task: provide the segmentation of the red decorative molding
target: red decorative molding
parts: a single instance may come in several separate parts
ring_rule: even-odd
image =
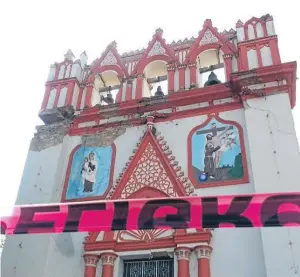
[[[141,139],[141,142],[137,144],[138,149],[134,150],[135,154],[132,155],[126,165],[116,182],[109,193],[107,198],[117,199],[121,198],[125,199],[142,189],[148,188],[160,191],[169,196],[172,197],[183,195],[188,195],[193,192],[193,188],[184,175],[174,156],[172,156],[172,152],[162,136],[154,137],[149,128]]]
[[[111,146],[112,148],[112,158],[111,162],[110,175],[109,184],[107,188],[105,193],[101,196],[88,197],[84,198],[79,198],[68,200],[66,197],[67,190],[72,167],[72,163],[74,155],[76,152],[82,145],[77,145],[72,151],[69,157],[68,165],[65,177],[65,180],[62,195],[61,202],[68,202],[85,201],[89,201],[96,200],[105,199],[108,193],[112,186],[113,180],[115,162],[116,152],[116,147],[114,143],[113,142]]]
[[[120,76],[127,77],[129,76],[128,72],[116,48],[116,42],[113,41],[113,42],[108,45],[106,49],[103,53],[100,58],[96,60],[94,65],[92,66],[91,67],[91,71],[93,74],[99,72],[103,72],[107,70],[114,70],[112,69],[111,69],[113,65],[107,65],[101,66],[102,61],[106,58],[107,54],[111,51],[114,56],[115,57],[117,62],[115,66],[114,64],[115,71],[117,71]],[[118,68],[122,69],[121,70],[121,71],[117,69]]]
[[[197,56],[202,52],[209,49],[220,49],[223,53],[224,54],[232,54],[232,55],[236,52],[236,48],[234,44],[230,42],[226,42],[225,37],[219,34],[216,28],[213,27],[212,24],[211,20],[207,19],[204,23],[202,30],[199,33],[199,35],[192,46],[191,46],[190,50],[187,55],[184,64],[191,63],[195,63],[196,61]],[[205,34],[208,31],[211,35],[217,39],[217,41],[213,41],[213,39],[211,42],[207,41],[206,43],[201,46],[200,44],[202,39],[203,39]]]
[[[128,231],[120,231],[117,236],[117,241],[126,242],[133,241],[131,242],[143,241],[148,242],[152,242],[156,240],[159,240],[168,238],[172,238],[174,236],[171,234],[165,234],[170,231],[166,230],[152,229],[154,230],[148,230]],[[125,240],[124,235],[130,237],[132,238],[126,239]]]
[[[89,241],[85,243],[84,248],[85,251],[96,251],[111,250],[116,252],[127,251],[132,251],[149,249],[172,248],[177,247],[177,244],[198,243],[205,243],[209,244],[211,240],[212,236],[211,231],[202,230],[196,233],[187,233],[184,229],[184,234],[179,236],[175,233],[172,237],[151,241],[135,241],[119,242],[115,240],[107,241]]]
[[[191,181],[196,188],[204,188],[222,186],[235,185],[240,184],[244,184],[249,182],[249,177],[247,164],[246,153],[244,142],[243,128],[237,122],[225,120],[219,117],[218,114],[212,114],[201,124],[193,128],[190,132],[188,136],[187,142],[188,150],[188,176]],[[207,183],[200,184],[195,178],[193,173],[192,156],[192,137],[196,131],[205,126],[214,118],[220,122],[225,124],[229,124],[235,126],[238,130],[240,140],[240,144],[242,157],[242,161],[244,174],[243,178],[237,180],[223,181],[219,181]]]
[[[175,55],[173,50],[166,43],[162,36],[163,31],[161,29],[157,29],[155,34],[153,36],[152,40],[148,43],[148,47],[147,48],[144,52],[142,57],[139,60],[134,69],[132,73],[135,75],[143,74],[144,68],[145,70],[146,65],[153,61],[158,60],[162,60],[168,62],[172,62],[177,63],[178,59]],[[152,57],[148,57],[148,55],[152,48],[156,42],[159,42],[161,46],[165,51],[166,52],[162,55],[153,55]]]

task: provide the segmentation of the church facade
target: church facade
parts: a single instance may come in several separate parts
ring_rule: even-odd
[[[51,65],[39,116],[46,125],[38,126],[29,150],[16,204],[50,203],[99,200],[191,196],[205,196],[299,191],[300,169],[299,148],[293,121],[292,110],[296,102],[296,62],[282,62],[272,16],[266,15],[258,18],[254,17],[244,23],[239,20],[234,29],[221,32],[207,19],[196,37],[169,43],[165,41],[162,29],[157,29],[145,49],[119,54],[115,42],[110,43],[100,57],[90,64],[84,51],[77,60],[69,49],[62,62]],[[32,235],[20,235],[7,237],[2,255],[2,277],[230,277],[291,277],[300,274],[300,237],[298,228],[239,229],[195,229],[126,231]]]

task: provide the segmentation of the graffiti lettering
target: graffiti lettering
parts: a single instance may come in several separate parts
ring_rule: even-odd
[[[222,228],[265,227],[300,226],[300,193],[285,193],[281,194],[267,194],[236,196],[200,197],[188,197],[157,199],[145,199],[117,201],[99,201],[79,203],[67,203],[52,205],[16,206],[12,217],[1,218],[1,234],[14,235],[20,234],[41,233],[82,232],[91,232],[121,230],[134,230],[170,228],[176,229],[193,228]]]

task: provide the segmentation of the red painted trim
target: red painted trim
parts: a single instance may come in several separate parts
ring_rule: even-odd
[[[84,250],[89,251],[112,250],[116,252],[127,251],[145,250],[149,249],[172,248],[177,247],[177,244],[198,243],[210,243],[212,236],[210,232],[202,231],[198,233],[191,233],[177,236],[175,232],[172,238],[164,238],[149,242],[143,241],[138,241],[118,242],[114,240],[108,241],[95,241],[89,240],[85,243]],[[97,238],[98,234],[93,236],[93,238]]]
[[[146,66],[152,62],[157,61],[163,61],[167,63],[173,61],[169,56],[165,55],[156,55],[151,57],[142,59],[140,61],[137,65],[136,72],[137,75],[142,74],[143,74]]]
[[[70,77],[72,78],[61,79],[57,80],[49,81],[46,82],[46,86],[52,86],[50,87],[55,86],[61,84],[65,84],[69,82],[76,82],[79,87],[80,85],[80,83],[76,77]]]
[[[106,69],[112,67],[119,68],[118,71],[116,70],[120,76],[128,77],[129,75],[127,70],[117,50],[113,44],[110,44],[106,49],[100,58],[101,59],[98,59],[93,67],[91,67],[91,71],[92,73],[103,72],[107,70],[112,70],[110,69]],[[117,61],[117,65],[111,65],[101,66],[102,61],[104,60],[109,51],[111,51],[115,57]]]
[[[78,149],[82,146],[81,144],[76,146],[72,151],[69,156],[69,159],[67,169],[65,176],[65,181],[64,183],[62,195],[61,202],[69,202],[88,201],[104,199],[105,199],[107,195],[113,184],[114,169],[115,165],[116,151],[116,147],[114,143],[112,143],[112,156],[110,174],[109,184],[104,194],[101,196],[90,197],[67,200],[66,197],[67,190],[72,167],[72,163],[74,155]]]
[[[69,134],[71,135],[87,133],[92,133],[103,130],[110,125],[106,125],[96,126],[92,128],[76,128],[76,123],[96,120],[116,114],[117,116],[148,112],[188,105],[196,103],[207,102],[214,100],[232,97],[233,93],[230,87],[226,87],[226,84],[221,84],[212,87],[192,89],[188,91],[180,91],[175,93],[169,94],[165,102],[160,103],[148,106],[143,102],[139,102],[135,99],[130,101],[120,103],[114,111],[106,112],[105,107],[100,108],[94,107],[84,110],[74,119],[74,123]],[[284,77],[288,81],[287,85],[278,85],[277,87],[265,88],[264,91],[266,94],[273,93],[288,92],[290,97],[292,108],[295,104],[296,74],[296,62],[292,62],[283,64],[268,66],[245,72],[237,72],[231,74],[231,81],[236,91],[248,83],[253,85],[253,78],[259,77],[261,82],[267,82],[277,80]],[[190,110],[173,113],[166,119],[157,119],[158,121],[169,120],[176,117],[184,118],[193,114],[199,114],[210,113],[241,108],[243,106],[238,102],[234,103],[212,106]],[[140,125],[141,121],[137,119],[130,119],[132,125]],[[118,126],[122,123],[112,123],[112,125]],[[142,81],[142,77],[139,77],[137,84]],[[246,98],[253,98],[258,96],[247,96]]]
[[[249,177],[247,164],[246,153],[244,142],[243,128],[236,122],[222,119],[217,115],[209,115],[205,122],[193,128],[190,132],[188,136],[187,142],[188,154],[188,176],[191,181],[196,188],[205,188],[221,186],[232,185],[242,184],[249,183]],[[213,118],[220,122],[224,124],[229,124],[235,126],[238,130],[240,142],[244,175],[242,179],[236,180],[214,182],[202,184],[199,184],[195,178],[193,173],[192,156],[192,137],[197,130],[201,128],[206,126]]]
[[[143,78],[144,77],[140,76],[138,78],[137,76],[136,87],[136,95],[135,99],[141,99],[143,96]],[[134,101],[136,104],[135,100]],[[122,103],[121,104],[122,106]]]
[[[260,49],[261,49],[260,45],[258,44],[256,44],[256,50],[257,54],[258,64],[259,67],[263,67],[263,63]]]
[[[135,169],[142,156],[147,145],[151,143],[165,170],[170,179],[171,180],[175,190],[179,196],[185,195],[184,188],[177,178],[175,171],[171,168],[170,163],[158,144],[158,143],[149,130],[148,129],[139,147],[129,165],[127,169],[124,173],[117,187],[112,196],[112,199],[116,199],[120,198],[122,192]]]
[[[92,107],[92,93],[94,86],[91,86],[91,85],[87,87],[86,95],[85,100],[85,107]]]
[[[65,105],[71,105],[72,103],[72,99],[74,92],[75,82],[71,82],[73,83],[69,83],[67,87],[67,92],[65,101]]]
[[[190,85],[196,85],[197,83],[197,69],[196,65],[188,67],[190,68]]]
[[[210,113],[222,112],[235,110],[243,108],[243,104],[237,102],[235,103],[228,103],[220,105],[212,106],[201,108],[197,108],[189,110],[174,112],[167,118],[157,118],[155,121],[156,123],[165,122],[173,120],[196,116],[203,115]],[[75,122],[69,131],[68,135],[73,136],[88,134],[92,134],[97,133],[103,131],[107,128],[119,126],[122,124],[119,121],[114,123],[105,124],[101,125],[92,127],[80,128],[76,127],[76,123]],[[131,126],[139,126],[145,124],[140,120],[129,120]],[[92,119],[85,121],[93,121]]]
[[[122,82],[118,92],[116,96],[115,102],[118,103],[120,103],[122,99],[123,84]]]
[[[234,44],[230,42],[226,42],[224,37],[219,34],[216,29],[212,25],[212,24],[211,20],[206,20],[204,23],[203,27],[198,37],[195,41],[193,45],[191,46],[190,50],[187,54],[185,59],[184,64],[187,64],[189,62],[195,62],[198,55],[202,52],[208,49],[210,49],[206,47],[217,45],[217,48],[210,48],[211,49],[216,49],[220,47],[221,45],[221,49],[224,55],[225,54],[233,54],[237,50]],[[207,30],[210,30],[214,36],[218,38],[219,43],[217,44],[211,44],[200,46],[200,42],[204,35]]]
[[[76,109],[79,110],[80,110],[81,101],[82,101],[83,92],[84,88],[80,87],[79,86],[78,100],[77,98]]]
[[[146,65],[152,61],[158,60],[173,61],[174,63],[178,63],[178,59],[175,55],[174,51],[165,43],[165,41],[162,37],[162,33],[157,32],[157,33],[153,35],[152,40],[148,43],[148,47],[147,48],[144,52],[142,57],[139,60],[132,71],[132,75],[142,74],[144,70]],[[156,55],[149,58],[148,59],[148,55],[153,46],[156,41],[159,41],[166,52],[166,55]],[[162,57],[167,57],[167,59],[166,60],[161,58]]]
[[[50,86],[46,86],[46,88],[42,104],[41,108],[42,110],[46,109],[49,99],[50,95],[51,88]]]
[[[187,68],[183,67],[180,67],[179,70],[179,88],[180,90],[184,90],[185,88],[185,69]]]
[[[170,197],[167,194],[157,189],[150,187],[145,187],[143,188],[142,188],[137,191],[129,196],[128,199],[133,199],[150,198],[155,198],[166,197]]]
[[[175,85],[174,80],[175,70],[169,70],[168,73],[168,90],[169,92],[173,92],[174,90],[174,83]]]
[[[58,102],[59,100],[61,89],[65,87],[65,86],[61,84],[59,85],[58,86],[56,91],[56,95],[55,100],[53,106],[53,107],[57,107]]]
[[[230,81],[230,77],[232,72],[232,58],[231,56],[229,57],[225,57],[224,59],[225,67],[226,81],[228,82]]]
[[[107,65],[100,67],[101,66],[94,68],[94,69],[92,73],[89,77],[88,79],[88,83],[93,83],[95,78],[95,75],[98,73],[102,73],[108,71],[113,71],[119,76],[125,78],[126,76],[126,75],[122,68],[118,65]]]
[[[245,39],[247,40],[249,39],[248,32],[248,26],[251,25],[252,25],[254,30],[255,38],[259,38],[257,36],[257,33],[256,26],[258,22],[261,23],[263,30],[264,37],[267,37],[267,32],[266,25],[265,21],[259,18],[253,17],[247,21],[244,25],[245,35]],[[255,22],[254,24],[251,22]]]
[[[220,48],[223,54],[233,54],[229,49],[225,47],[220,45],[221,44],[215,43],[210,43],[212,44],[208,44],[200,46],[199,46],[196,48],[191,52],[190,53],[189,57],[186,57],[186,59],[185,63],[189,62],[192,63],[196,63],[196,60],[199,55],[203,52],[209,50],[216,50]],[[221,48],[219,47],[221,46]]]
[[[126,90],[125,101],[128,101],[132,99],[132,84],[126,84]]]

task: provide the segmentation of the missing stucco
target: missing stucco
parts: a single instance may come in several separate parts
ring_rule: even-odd
[[[83,135],[82,138],[82,144],[85,146],[99,147],[108,146],[112,145],[112,144],[116,138],[124,134],[127,126],[117,126],[119,127],[114,127],[108,128],[103,131],[100,133],[88,135]]]
[[[50,147],[60,145],[63,141],[63,139],[67,133],[67,131],[70,125],[70,122],[71,121],[67,120],[62,122],[47,125],[39,126],[36,127],[37,132],[35,133],[30,145],[30,151],[34,151],[39,152]]]

